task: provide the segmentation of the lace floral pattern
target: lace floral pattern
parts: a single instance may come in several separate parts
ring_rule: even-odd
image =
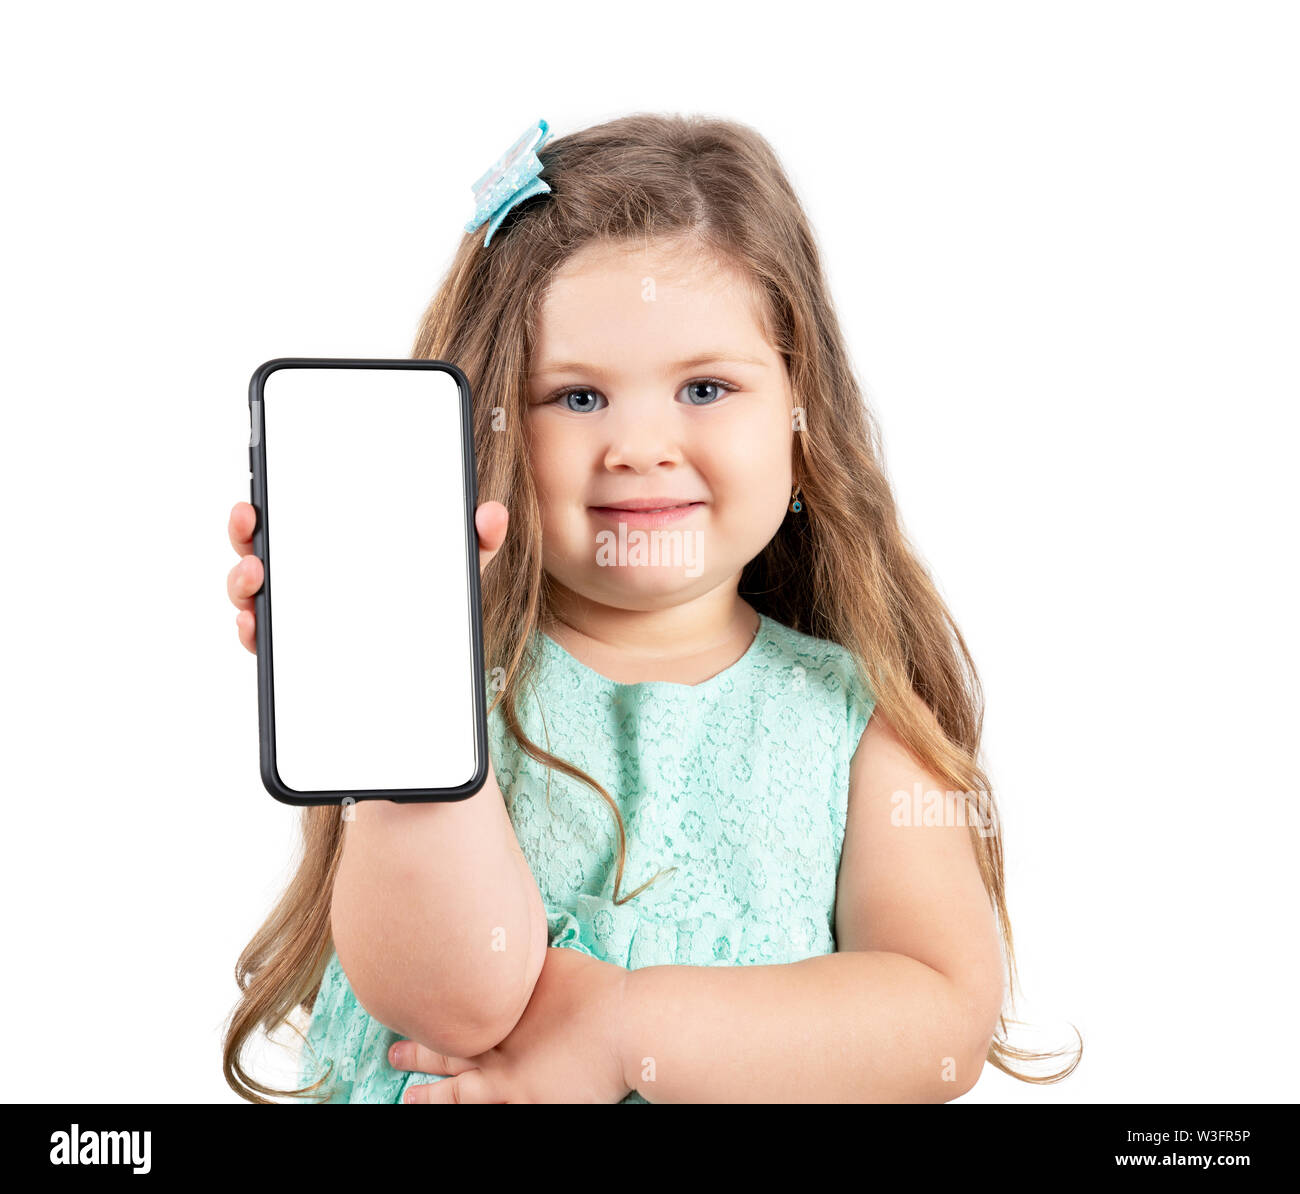
[[[834,951],[834,896],[846,820],[850,761],[876,703],[847,650],[761,616],[759,631],[744,657],[701,685],[615,682],[582,664],[546,635],[537,635],[539,658],[531,699],[519,699],[520,720],[533,741],[589,773],[618,801],[628,838],[621,896],[635,889],[662,869],[668,871],[626,904],[612,900],[618,834],[607,803],[586,785],[556,771],[549,773],[510,740],[497,710],[489,720],[491,758],[517,837],[545,901],[551,947],[573,948],[632,969],[653,965],[742,965],[787,963]],[[400,1102],[405,1086],[441,1078],[392,1070],[386,1050],[398,1037],[361,1009],[333,953],[314,1007],[300,1079],[310,1084],[332,1060],[331,1102]],[[624,1102],[646,1102],[634,1092]]]

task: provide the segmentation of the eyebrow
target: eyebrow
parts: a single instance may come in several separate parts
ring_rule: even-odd
[[[714,352],[704,354],[668,365],[668,371],[675,373],[705,365],[728,364],[745,364],[767,369],[769,363],[741,354],[722,352]],[[537,377],[560,373],[571,372],[593,375],[603,375],[607,372],[598,366],[583,362],[574,361],[548,364],[543,368],[529,372],[529,377]]]

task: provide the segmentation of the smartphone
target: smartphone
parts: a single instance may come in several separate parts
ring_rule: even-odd
[[[252,544],[266,571],[255,601],[261,777],[275,799],[294,805],[339,804],[361,800],[446,801],[469,798],[484,785],[488,768],[477,531],[474,524],[477,496],[469,384],[457,366],[438,360],[276,358],[254,371],[249,389],[251,501],[258,515]]]

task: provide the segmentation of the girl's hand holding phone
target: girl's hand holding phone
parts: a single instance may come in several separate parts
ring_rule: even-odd
[[[256,523],[256,510],[250,503],[242,501],[233,506],[228,525],[228,534],[232,545],[241,558],[228,574],[227,586],[229,598],[239,611],[236,621],[240,641],[249,652],[256,653],[255,619],[253,598],[263,582],[263,568],[261,560],[253,553],[252,541]]]
[[[253,552],[253,537],[256,524],[256,510],[249,502],[240,501],[233,506],[228,525],[228,534],[232,546],[241,558],[228,574],[227,588],[230,599],[239,611],[236,618],[239,640],[249,652],[256,654],[256,625],[254,609],[254,598],[265,578],[262,562]],[[475,524],[478,535],[480,575],[503,544],[509,513],[501,502],[490,501],[481,504],[476,511]]]

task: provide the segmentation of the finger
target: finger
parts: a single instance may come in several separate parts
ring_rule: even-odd
[[[449,1077],[432,1084],[413,1085],[407,1088],[403,1097],[404,1103],[445,1104],[486,1103],[499,1103],[507,1101],[498,1097],[490,1081],[481,1069],[470,1069],[457,1076]]]
[[[255,615],[249,611],[239,611],[236,620],[239,639],[242,645],[251,653],[256,654]]]
[[[257,556],[247,555],[229,570],[227,582],[228,596],[237,609],[251,611],[254,607],[254,596],[263,583],[264,571],[262,563]]]
[[[396,1069],[435,1075],[457,1075],[477,1067],[468,1059],[439,1053],[413,1040],[402,1040],[391,1046],[388,1055],[390,1064]]]
[[[252,540],[256,525],[256,510],[249,502],[236,502],[232,510],[228,525],[228,533],[232,547],[242,556],[252,553]]]
[[[479,541],[479,561],[481,574],[499,550],[504,540],[508,522],[508,511],[501,502],[489,501],[480,505],[476,511],[475,523]]]

